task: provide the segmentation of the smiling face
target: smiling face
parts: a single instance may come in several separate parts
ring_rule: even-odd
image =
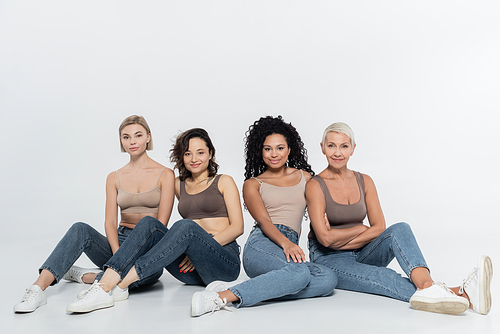
[[[183,158],[183,162],[186,169],[193,174],[199,174],[203,172],[207,171],[208,166],[212,155],[205,141],[200,138],[196,137],[189,140],[189,146],[186,152],[184,152]]]
[[[321,144],[322,151],[325,155],[327,159],[330,166],[336,168],[341,168],[346,166],[349,159],[352,155],[355,149],[355,145],[353,146],[349,137],[343,133],[333,132],[329,132],[325,137],[325,142]]]
[[[263,159],[265,164],[270,168],[274,169],[283,167],[287,162],[290,151],[288,145],[284,136],[280,134],[272,134],[267,136],[263,144],[262,153]]]
[[[145,152],[147,148],[147,144],[150,140],[150,136],[142,125],[138,124],[132,124],[123,128],[120,137],[121,143],[126,152],[132,155],[136,155],[141,154]]]

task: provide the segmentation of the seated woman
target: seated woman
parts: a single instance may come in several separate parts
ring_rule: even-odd
[[[334,123],[324,130],[321,148],[328,161],[328,167],[306,185],[306,193],[308,210],[312,228],[309,237],[310,258],[312,262],[322,264],[331,268],[339,275],[337,288],[342,289],[382,295],[409,302],[414,309],[449,314],[457,314],[466,311],[470,306],[476,311],[482,314],[487,314],[491,306],[490,284],[492,275],[492,264],[490,258],[486,256],[481,257],[478,265],[460,287],[448,288],[445,284],[433,281],[425,261],[409,225],[405,223],[394,224],[387,228],[373,180],[367,175],[347,169],[347,164],[356,146],[352,129],[343,123]],[[386,267],[395,257],[408,278],[403,277],[393,270]],[[363,220],[367,215],[370,227],[363,225]]]
[[[140,220],[145,216],[154,217],[164,224],[168,222],[172,210],[174,198],[174,174],[172,170],[165,167],[153,160],[147,155],[147,151],[153,148],[150,129],[145,119],[141,116],[133,115],[125,119],[119,127],[120,149],[130,155],[130,160],[128,164],[116,171],[109,174],[106,181],[105,229],[107,238],[103,236],[88,224],[80,222],[73,225],[57,245],[45,262],[39,269],[39,277],[26,292],[22,300],[14,306],[14,312],[23,313],[35,311],[38,307],[46,304],[46,288],[59,282],[62,278],[91,283],[100,270],[83,271],[79,268],[71,265],[80,257],[83,251],[94,264],[100,268],[110,259]],[[130,287],[156,282],[162,274],[162,270],[158,270],[143,281]],[[121,210],[121,219],[118,227],[118,205]]]
[[[86,312],[115,305],[112,296],[135,282],[140,282],[165,267],[174,277],[187,284],[206,285],[216,280],[232,281],[238,277],[240,269],[239,247],[235,239],[243,233],[243,217],[238,190],[232,178],[226,175],[217,175],[218,166],[215,160],[215,149],[206,130],[197,128],[186,131],[178,136],[171,152],[171,158],[179,172],[179,177],[175,179],[175,194],[179,200],[178,211],[184,219],[177,222],[169,229],[157,219],[146,217],[141,221],[115,254],[104,266],[106,269],[101,279],[97,281],[73,303],[67,306],[67,312]]]
[[[270,116],[261,118],[252,125],[247,132],[245,148],[246,160],[243,195],[246,206],[256,223],[245,245],[243,254],[244,268],[248,276],[252,279],[230,287],[228,283],[218,281],[210,284],[205,291],[197,292],[192,296],[191,315],[196,316],[222,308],[230,301],[237,307],[253,305],[264,300],[277,299],[296,299],[330,295],[334,289],[337,281],[336,274],[327,267],[307,262],[304,253],[298,244],[306,204],[305,195],[305,185],[314,173],[307,161],[307,154],[299,134],[292,125],[284,122],[281,116],[275,118]]]

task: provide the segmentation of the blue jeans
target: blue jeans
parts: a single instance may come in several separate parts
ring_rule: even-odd
[[[73,224],[60,241],[41,267],[39,268],[39,272],[45,269],[52,273],[55,279],[50,285],[58,283],[80,256],[84,252],[92,262],[98,267],[102,269],[104,265],[113,255],[111,248],[106,237],[101,234],[88,224],[82,222],[78,222]],[[162,271],[158,271],[139,284],[136,282],[130,286],[131,288],[156,282],[162,274]],[[118,229],[118,234],[119,244],[121,245],[133,230],[126,227],[120,226]]]
[[[243,257],[244,268],[247,274],[251,279],[228,289],[241,300],[237,303],[233,303],[236,307],[253,305],[264,300],[276,299],[285,300],[325,296],[331,294],[337,283],[336,273],[324,266],[311,263],[301,263],[287,262],[283,249],[267,237],[257,225],[251,232],[244,248]],[[283,225],[275,225],[280,232],[292,242],[298,245],[298,233],[288,227]]]
[[[338,283],[337,288],[347,290],[383,295],[407,302],[417,289],[409,278],[412,270],[418,267],[428,268],[411,229],[407,223],[397,223],[389,227],[373,241],[362,248],[355,250],[338,251],[322,246],[317,240],[309,240],[309,246],[310,258],[312,262],[322,264],[334,270],[338,276]],[[395,257],[407,277],[403,277],[392,269],[386,267]]]
[[[177,279],[187,284],[206,285],[216,280],[232,281],[238,277],[240,269],[239,248],[238,244],[234,241],[224,246],[220,245],[216,240],[194,221],[188,219],[184,219],[177,222],[169,229],[154,217],[144,217],[137,225],[124,243],[108,262],[104,266],[117,272],[123,278],[134,265],[140,282],[154,273],[165,268]],[[185,273],[180,273],[179,266],[186,254],[194,266],[195,270]]]

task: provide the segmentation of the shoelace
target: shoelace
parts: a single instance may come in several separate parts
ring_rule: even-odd
[[[474,276],[475,276],[478,269],[477,267],[473,269],[468,276],[467,279],[464,279],[461,285],[459,290],[459,294],[463,295],[465,287],[470,283]]]
[[[79,273],[77,272],[72,268],[71,268],[68,273],[69,278],[72,280],[77,280]]]
[[[214,296],[214,298],[210,298],[206,300],[206,304],[208,305],[207,309],[211,310],[210,314],[212,314],[216,311],[221,309],[225,309],[231,312],[233,311],[227,306],[227,301],[225,297],[222,301],[218,296]]]
[[[442,282],[435,282],[432,284],[437,285],[444,289],[448,292],[454,295],[456,294],[452,291],[452,290],[448,288],[446,284]]]
[[[27,302],[25,301],[31,302],[35,299],[38,293],[39,292],[31,289],[26,289],[26,292],[21,301],[22,302]]]
[[[85,299],[83,298],[89,297],[95,293],[96,292],[97,292],[101,285],[104,285],[104,283],[101,283],[96,280],[91,286],[88,290],[87,290],[80,296],[76,299],[78,300]]]

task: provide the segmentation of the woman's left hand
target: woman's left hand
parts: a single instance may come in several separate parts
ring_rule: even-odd
[[[182,273],[192,272],[195,269],[193,264],[191,262],[187,255],[186,255],[179,265],[180,271]]]
[[[290,258],[293,262],[298,263],[305,263],[306,261],[305,255],[301,247],[291,242],[288,242],[283,248],[283,250],[286,256],[287,262],[290,262]]]

